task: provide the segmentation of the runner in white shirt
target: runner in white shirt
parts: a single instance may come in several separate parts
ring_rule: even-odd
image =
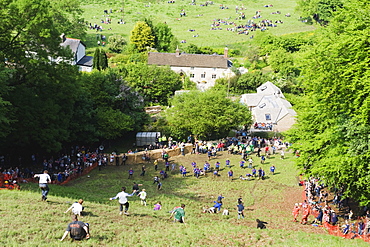
[[[141,205],[147,206],[146,205],[146,198],[147,194],[145,190],[146,189],[142,189],[142,191],[137,195],[140,197],[141,201]]]
[[[132,194],[125,193],[126,187],[122,187],[122,192],[120,192],[114,197],[110,198],[110,200],[112,200],[119,199],[120,207],[120,213],[118,214],[122,215],[123,207],[124,205],[125,207],[124,214],[128,215],[129,203],[127,199],[127,197],[129,197],[133,196],[133,192]]]
[[[81,212],[83,211],[84,207],[83,208],[82,203],[85,202],[81,199],[79,199],[78,202],[73,203],[71,207],[67,209],[64,213],[67,213],[71,209],[73,214],[81,216]]]
[[[39,186],[42,191],[42,201],[46,201],[47,200],[47,196],[49,192],[48,182],[49,184],[51,181],[51,179],[49,175],[47,170],[45,170],[43,174],[35,174],[34,177],[39,177]]]

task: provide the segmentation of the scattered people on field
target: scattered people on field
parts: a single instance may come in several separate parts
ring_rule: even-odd
[[[84,208],[82,205],[84,201],[81,199],[79,199],[78,202],[73,203],[64,213],[66,213],[71,210],[72,213],[76,215],[81,216],[82,214],[82,212]]]
[[[220,212],[221,208],[223,204],[222,205],[222,201],[214,201],[214,203],[215,203],[213,207],[215,208],[215,213]]]
[[[157,186],[157,190],[161,190],[162,188],[162,183],[160,182],[158,182]]]
[[[131,167],[130,170],[128,172],[129,175],[128,178],[129,179],[133,178],[134,171]]]
[[[146,167],[144,164],[141,169],[142,172],[141,172],[140,176],[145,176],[146,168]]]
[[[133,185],[132,190],[133,190],[132,194],[134,195],[138,195],[139,193],[140,188],[138,187],[143,185],[141,184],[139,184],[135,182],[133,182]]]
[[[46,171],[45,169],[43,174],[36,174],[34,175],[35,179],[37,176],[39,179],[39,188],[41,189],[42,193],[42,201],[46,201],[47,200],[47,196],[49,192],[49,188],[48,183],[51,183],[51,179],[49,175],[47,169]]]
[[[162,206],[160,201],[158,201],[154,206],[153,210],[154,208],[154,212],[155,211],[161,210]]]
[[[174,217],[174,222],[186,223],[185,222],[185,214],[184,207],[185,209],[185,204],[181,204],[181,207],[179,207],[173,210],[171,214],[170,219],[173,217]]]
[[[238,203],[237,207],[238,215],[238,219],[243,218],[244,220],[244,206],[242,202],[241,202],[239,203]]]
[[[294,218],[294,222],[297,222],[297,218],[299,214],[300,208],[299,204],[297,203],[295,203],[292,214],[293,214]]]
[[[138,192],[138,196],[139,196],[141,201],[141,205],[146,206],[146,201],[147,193],[145,189],[141,189],[143,190],[139,193]]]
[[[256,219],[257,225],[257,229],[266,229],[266,224],[269,224],[266,222],[262,221],[258,219]]]
[[[217,197],[217,201],[221,203],[222,203],[222,200],[226,197],[221,196],[223,195],[221,194]]]
[[[231,170],[229,170],[228,173],[229,180],[232,181],[233,179],[233,171]]]
[[[273,164],[270,168],[270,172],[272,176],[273,174],[274,176],[275,172],[276,169],[274,165]]]
[[[222,213],[222,215],[229,215],[229,210],[228,209],[224,209]]]
[[[154,164],[154,168],[156,172],[158,169],[158,159],[156,159],[153,164]]]
[[[62,241],[66,238],[69,233],[70,235],[70,237],[74,240],[78,240],[89,239],[90,237],[89,228],[89,224],[81,221],[78,221],[78,219],[77,215],[74,214],[72,217],[72,222],[68,224],[67,228],[64,234],[60,240],[61,241]]]
[[[126,187],[122,187],[122,191],[118,193],[115,197],[110,198],[110,200],[112,200],[119,199],[120,209],[120,213],[118,214],[122,215],[122,213],[125,213],[123,214],[128,215],[129,203],[127,197],[130,197],[134,195],[126,193]],[[123,211],[123,207],[125,207],[124,212]]]
[[[153,184],[157,183],[158,184],[160,180],[161,179],[157,176],[155,176],[154,179]]]

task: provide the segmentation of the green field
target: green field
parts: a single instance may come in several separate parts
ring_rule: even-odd
[[[147,18],[153,21],[154,24],[161,22],[165,22],[172,28],[172,32],[179,41],[186,40],[187,44],[180,44],[185,46],[191,43],[200,46],[206,46],[218,48],[226,45],[234,49],[247,49],[248,45],[254,40],[249,38],[251,35],[258,36],[262,31],[250,32],[250,35],[238,34],[235,32],[225,30],[233,27],[232,23],[238,24],[246,24],[248,20],[252,20],[257,23],[264,19],[275,21],[280,20],[284,22],[281,24],[277,24],[277,27],[269,27],[267,31],[277,35],[315,30],[313,26],[303,23],[298,20],[300,16],[295,10],[296,2],[292,0],[283,1],[271,0],[267,2],[255,1],[241,1],[237,0],[225,1],[215,1],[212,5],[200,6],[206,2],[196,2],[196,5],[190,5],[191,1],[177,1],[171,5],[165,1],[157,1],[153,2],[143,1],[124,1],[124,11],[121,13],[122,1],[93,1],[83,0],[82,7],[84,11],[83,18],[89,23],[103,26],[103,32],[97,32],[94,30],[89,30],[86,40],[88,51],[92,52],[94,47],[97,47],[96,33],[104,35],[108,38],[111,34],[120,34],[129,41],[130,32],[133,28],[136,22]],[[221,24],[222,30],[211,30],[211,25],[217,18],[226,22],[230,25]],[[100,20],[105,20],[107,17],[112,19],[112,24],[102,24]],[[256,14],[256,11],[260,11],[261,18],[255,19],[251,18]],[[186,16],[180,18],[180,13],[184,8]],[[245,13],[245,20],[239,19],[240,13]],[[123,18],[126,24],[118,24],[118,21]],[[230,7],[227,9],[220,9],[220,5]],[[243,6],[243,10],[236,11],[236,5],[239,8]],[[104,10],[108,11],[108,16],[104,14]],[[280,10],[280,14],[271,14]],[[270,4],[274,7],[263,7]],[[200,37],[192,37],[197,33]],[[284,15],[290,13],[290,18]],[[190,32],[189,29],[194,29],[194,32]]]
[[[0,213],[1,217],[0,246],[71,246],[71,242],[66,239],[63,243],[59,241],[70,219],[69,215],[63,213],[72,203],[80,198],[85,199],[85,216],[80,220],[90,223],[91,239],[74,245],[81,246],[369,246],[365,242],[358,240],[348,240],[328,235],[324,229],[292,222],[291,211],[294,203],[301,200],[302,188],[297,186],[296,171],[293,164],[295,157],[290,153],[286,153],[286,159],[282,160],[276,155],[267,160],[262,166],[254,155],[254,162],[257,167],[261,166],[266,170],[268,176],[266,180],[241,181],[235,178],[250,172],[248,168],[243,169],[239,167],[240,156],[230,155],[225,152],[221,152],[209,162],[213,167],[216,160],[221,161],[221,176],[215,178],[211,175],[197,179],[190,174],[184,178],[178,174],[178,169],[163,181],[163,190],[157,191],[152,179],[156,174],[151,163],[147,163],[147,173],[145,177],[139,177],[139,171],[142,164],[106,167],[100,172],[96,169],[90,173],[90,177],[84,176],[65,186],[52,185],[47,203],[42,201],[37,184],[22,184],[22,191],[11,191],[1,190]],[[131,189],[133,181],[141,183],[148,193],[148,207],[141,206],[138,197],[130,197],[130,216],[119,216],[118,201],[109,201],[110,197],[115,196],[123,185]],[[229,208],[230,216],[202,213],[202,206],[211,206],[221,192],[224,197],[224,208]],[[186,204],[186,225],[170,221],[168,211],[182,203]],[[171,157],[172,161],[186,166],[190,172],[193,159],[202,167],[207,155],[188,155],[181,157]],[[245,212],[246,218],[238,221],[235,207],[239,195],[243,198],[246,208]],[[229,157],[233,166],[235,180],[229,181],[226,175],[225,161]],[[256,218],[269,222],[266,230],[256,229]],[[127,180],[127,170],[132,167],[135,171],[134,179]],[[153,211],[153,205],[160,200],[163,206],[162,211]],[[268,169],[273,163],[277,169],[275,175],[269,175]]]

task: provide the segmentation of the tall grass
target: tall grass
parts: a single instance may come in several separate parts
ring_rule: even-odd
[[[227,169],[221,170],[221,176],[215,178],[210,175],[197,179],[190,174],[183,179],[177,171],[171,172],[169,178],[163,181],[163,190],[157,191],[152,179],[156,174],[151,163],[145,164],[148,168],[145,177],[139,177],[139,170],[142,164],[106,167],[102,171],[94,170],[87,176],[82,177],[65,186],[52,185],[48,202],[42,202],[37,184],[22,184],[22,191],[1,191],[0,211],[1,217],[0,246],[71,246],[68,240],[58,242],[71,218],[63,213],[72,203],[80,198],[84,198],[85,216],[80,220],[90,223],[91,239],[74,245],[85,246],[236,246],[367,246],[367,244],[358,240],[349,240],[328,236],[325,230],[309,226],[304,226],[291,222],[291,205],[284,202],[294,197],[299,201],[301,190],[296,184],[297,171],[293,167],[294,156],[287,154],[287,159],[281,160],[275,155],[264,164],[258,164],[259,160],[255,156],[255,165],[263,167],[267,172],[272,163],[277,167],[277,174],[269,177],[265,180],[242,181],[237,179],[229,181],[226,175]],[[138,197],[130,197],[130,216],[119,216],[118,201],[108,201],[125,185],[130,191],[133,181],[143,184],[148,193],[148,207],[141,206]],[[233,156],[223,152],[211,161],[212,166],[218,159],[224,169],[225,159],[230,158],[235,177],[250,172],[248,168],[243,169],[239,167],[240,156]],[[224,208],[230,209],[230,215],[226,216],[219,214],[202,214],[202,206],[211,206],[221,192],[224,197]],[[186,204],[186,225],[172,223],[169,219],[169,211],[182,203]],[[190,171],[191,163],[194,159],[199,165],[203,165],[206,159],[205,155],[189,155],[172,158],[172,162],[185,165]],[[237,220],[236,205],[238,196],[242,196],[246,207],[244,220]],[[269,223],[266,230],[257,230],[255,221],[257,217]],[[153,211],[153,205],[160,200],[163,206],[162,211]],[[131,167],[135,170],[134,179],[127,180],[128,172]],[[165,167],[161,164],[160,169]]]

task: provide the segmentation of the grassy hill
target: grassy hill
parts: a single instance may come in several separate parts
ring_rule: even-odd
[[[301,201],[302,189],[296,185],[296,171],[293,164],[295,158],[290,152],[283,161],[277,155],[270,158],[261,166],[257,157],[253,156],[255,166],[264,168],[268,174],[269,167],[273,164],[277,167],[276,175],[268,175],[267,180],[242,181],[236,178],[251,171],[247,168],[243,169],[239,167],[240,156],[229,155],[225,152],[221,152],[210,161],[213,167],[217,159],[222,165],[221,176],[215,178],[211,175],[197,179],[190,174],[184,178],[178,172],[178,166],[163,183],[163,190],[157,191],[152,179],[157,173],[151,163],[147,163],[147,173],[144,178],[139,176],[139,171],[142,164],[117,167],[113,166],[91,172],[90,177],[84,176],[65,186],[50,185],[51,191],[47,202],[42,202],[37,184],[22,184],[22,191],[11,191],[1,190],[0,213],[1,219],[0,246],[72,246],[69,240],[58,242],[70,220],[70,215],[63,213],[72,203],[80,198],[84,198],[85,216],[80,220],[90,223],[91,239],[72,245],[85,246],[369,246],[365,242],[358,240],[348,240],[328,235],[325,230],[319,227],[305,226],[292,222],[291,212],[294,203]],[[109,201],[110,197],[115,196],[122,186],[127,186],[131,192],[132,182],[142,183],[148,194],[148,207],[141,206],[139,197],[130,197],[130,216],[119,216],[118,201]],[[211,206],[221,192],[224,197],[224,207],[230,210],[230,216],[202,213],[202,206]],[[171,157],[172,161],[186,166],[189,172],[193,160],[203,167],[207,155],[188,155],[181,157]],[[169,219],[169,211],[182,203],[186,204],[186,225],[173,223]],[[238,196],[242,196],[246,206],[245,219],[238,220],[235,208]],[[225,161],[229,157],[233,166],[235,180],[229,181],[226,175]],[[263,230],[256,229],[255,220],[258,218],[268,222],[267,229]],[[160,200],[163,206],[161,211],[153,211],[153,205]],[[128,180],[128,171],[131,167],[135,170],[134,179]],[[160,163],[160,169],[165,167]]]
[[[274,21],[281,20],[283,24],[276,24],[278,27],[269,27],[266,32],[270,32],[276,35],[309,31],[314,29],[313,25],[308,25],[299,21],[299,14],[294,10],[296,5],[295,0],[288,0],[284,1],[274,0],[263,2],[254,0],[252,1],[228,0],[214,1],[212,5],[204,6],[205,1],[196,1],[196,5],[191,5],[191,0],[179,0],[171,4],[164,0],[151,2],[138,0],[128,1],[113,1],[105,0],[97,2],[90,0],[82,0],[82,6],[84,11],[83,18],[89,23],[103,26],[103,31],[89,30],[88,35],[85,41],[90,52],[97,46],[96,34],[101,34],[107,37],[114,34],[120,34],[129,41],[130,33],[136,22],[145,18],[152,20],[155,24],[161,22],[166,22],[172,29],[172,31],[179,41],[186,40],[185,46],[191,43],[200,46],[206,46],[218,48],[227,45],[233,49],[247,49],[249,44],[254,41],[249,37],[259,35],[261,31],[250,32],[249,36],[226,30],[232,28],[234,23],[237,25],[242,24],[246,24],[248,20],[257,23],[265,19]],[[211,24],[220,19],[223,23],[219,27],[223,30],[211,30]],[[101,22],[111,17],[112,21],[111,24],[105,24]],[[261,18],[253,19],[256,14],[256,11],[260,11]],[[180,11],[185,10],[186,16],[180,18]],[[240,19],[241,13],[245,13],[245,19]],[[126,24],[117,24],[123,18]],[[108,10],[108,15],[104,14],[104,10]],[[197,33],[200,37],[192,37]],[[221,5],[228,8],[220,9]],[[123,12],[121,11],[123,2],[124,4]],[[272,14],[279,11],[282,14]],[[190,32],[189,29],[194,29],[194,32]],[[269,7],[263,7],[266,5],[273,5]],[[290,17],[284,16],[290,13]],[[235,10],[238,5],[238,11]]]

